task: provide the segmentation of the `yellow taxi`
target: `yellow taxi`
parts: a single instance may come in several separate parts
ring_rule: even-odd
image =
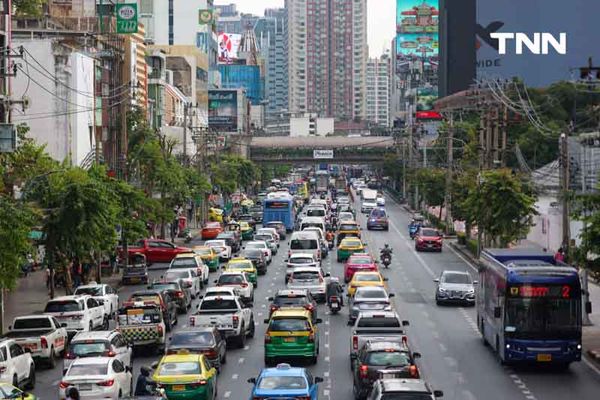
[[[349,237],[356,237],[361,238],[361,230],[359,224],[355,221],[346,220],[340,222],[338,227],[337,238],[337,243],[340,244],[344,238]]]
[[[386,285],[387,278],[385,278],[377,271],[368,271],[363,272],[355,272],[349,284],[348,289],[348,295],[353,296],[356,291],[357,287],[373,287],[377,286],[387,288],[387,283]]]
[[[185,351],[181,351],[180,354],[164,355],[156,367],[152,379],[156,382],[158,387],[164,389],[166,396],[169,400],[177,399],[184,400],[192,399],[197,400],[211,400],[215,398],[217,389],[217,371],[203,354],[185,354]]]
[[[14,386],[8,383],[0,383],[0,399],[8,399],[31,400],[37,400],[37,397],[31,393],[25,392]]]
[[[214,248],[207,246],[194,246],[193,249],[194,253],[200,256],[201,258],[208,267],[210,271],[217,271],[219,267],[219,255]]]
[[[366,245],[362,242],[360,238],[354,237],[345,237],[341,242],[337,250],[337,261],[342,262],[346,261],[352,254],[357,253],[361,253],[365,252]]]
[[[254,230],[250,224],[246,221],[240,221],[239,223],[241,234],[242,240],[252,240],[254,236]]]
[[[230,260],[226,265],[225,272],[243,272],[247,275],[249,282],[253,283],[254,287],[257,287],[257,270],[251,260],[242,257],[238,257]]]
[[[264,348],[264,355],[265,363],[268,367],[277,358],[284,358],[297,357],[308,358],[312,364],[316,364],[319,351],[319,337],[316,324],[322,323],[322,320],[317,318],[313,323],[312,315],[308,309],[293,309],[275,310],[270,318],[263,321],[268,325],[265,335]]]

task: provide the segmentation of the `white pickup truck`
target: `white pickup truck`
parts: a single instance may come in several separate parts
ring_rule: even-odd
[[[198,308],[197,313],[189,317],[189,325],[192,327],[216,327],[222,335],[228,339],[232,339],[236,341],[239,347],[244,347],[246,342],[247,337],[253,338],[255,331],[254,315],[251,309],[252,305],[250,302],[244,305],[240,302],[239,297],[227,295],[212,296],[204,297]]]
[[[70,337],[81,331],[91,331],[97,329],[104,330],[108,330],[109,325],[108,320],[108,315],[106,314],[102,300],[97,300],[88,295],[73,295],[59,297],[48,301],[44,310],[44,314],[55,317],[61,324],[65,324]]]
[[[66,330],[56,318],[46,315],[30,315],[15,318],[7,333],[3,336],[12,339],[24,349],[30,349],[32,357],[36,360],[42,360],[47,363],[50,368],[56,367],[56,358],[60,356],[64,351],[67,344],[68,334]]]

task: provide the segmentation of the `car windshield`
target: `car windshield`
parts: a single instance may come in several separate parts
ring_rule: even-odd
[[[179,271],[167,271],[164,276],[165,280],[185,279],[189,278],[190,276],[189,270],[183,270]]]
[[[230,262],[227,264],[227,268],[230,269],[247,269],[252,268],[252,264],[250,262],[242,261],[240,262]]]
[[[303,305],[308,303],[306,297],[302,296],[279,296],[274,299],[273,304],[281,307],[288,306],[303,306]]]
[[[158,290],[180,290],[180,288],[179,284],[175,283],[156,283],[152,284],[151,289]]]
[[[244,283],[244,280],[242,275],[221,275],[219,278],[218,283],[221,284],[239,284]]]
[[[355,274],[353,280],[356,282],[378,282],[381,280],[380,279],[379,275],[375,274]]]
[[[266,241],[273,240],[273,239],[271,235],[261,234],[260,235],[256,235],[255,234],[254,239],[258,240],[262,240]]]
[[[322,217],[326,215],[325,210],[321,209],[308,209],[306,213],[307,216],[312,217]]]
[[[505,332],[515,337],[527,339],[528,338],[568,339],[577,337],[577,331],[580,336],[581,322],[581,301],[578,299],[548,298],[508,298],[506,306]]]
[[[421,232],[421,236],[432,237],[438,237],[440,236],[439,232],[433,229],[422,229]]]
[[[173,335],[170,342],[171,345],[176,346],[188,345],[195,346],[213,346],[215,343],[213,334],[210,332],[197,332],[191,331],[189,332],[178,332]]]
[[[297,331],[309,331],[311,327],[307,319],[301,318],[278,318],[276,319],[272,319],[269,327],[269,331],[282,331],[286,332]]]
[[[470,284],[471,282],[470,276],[466,274],[458,273],[445,273],[442,278],[442,282],[446,283],[455,284]]]
[[[74,342],[70,344],[69,352],[73,354],[78,357],[85,357],[97,356],[102,355],[105,351],[109,350],[110,346],[107,341],[102,341],[87,340],[80,342]]]
[[[292,275],[294,280],[314,280],[319,278],[319,272],[317,271],[294,271]]]
[[[372,260],[370,258],[366,257],[350,257],[349,261],[347,262],[350,264],[368,265],[372,264]]]
[[[380,400],[432,400],[432,395],[428,393],[420,393],[400,392],[395,393],[386,393],[381,395]]]
[[[307,264],[314,263],[314,261],[312,257],[294,257],[290,258],[289,262],[295,264]]]
[[[339,220],[352,220],[354,217],[352,213],[348,212],[342,212],[340,213],[339,214]]]
[[[339,230],[342,231],[354,231],[359,230],[358,226],[354,224],[342,224],[339,226]]]
[[[197,268],[197,264],[195,259],[192,257],[188,257],[186,258],[177,258],[173,259],[171,264],[171,268]]]
[[[159,376],[164,376],[187,375],[197,375],[201,373],[200,366],[199,362],[166,362],[161,364],[158,373]]]
[[[206,299],[202,302],[200,306],[200,310],[225,310],[238,309],[238,305],[234,299],[225,299],[218,298],[214,299]]]
[[[267,376],[269,377],[264,377],[258,382],[257,389],[276,390],[292,390],[307,389],[307,383],[305,377],[295,376]]]
[[[316,239],[295,239],[291,241],[290,248],[292,250],[307,250],[316,249],[318,248],[318,244]]]
[[[48,302],[45,308],[44,312],[51,313],[74,312],[82,310],[81,305],[79,302],[72,300],[68,300],[66,301],[52,301]]]
[[[211,241],[209,242],[205,242],[206,246],[213,247],[221,247],[225,246],[225,242],[223,241]]]
[[[69,369],[66,376],[80,376],[101,375],[107,375],[108,365],[106,364],[73,364]]]
[[[386,351],[370,352],[365,360],[367,365],[378,366],[407,366],[411,364],[410,359],[407,353],[402,352]]]
[[[375,316],[373,317],[364,317],[359,319],[357,326],[360,327],[375,327],[398,328],[401,326],[400,321],[396,318],[382,316],[382,317]]]
[[[210,249],[208,248],[206,249],[194,249],[194,252],[199,255],[210,255],[212,254]]]
[[[102,294],[102,287],[100,286],[97,286],[93,287],[81,287],[76,289],[74,293],[76,295],[82,295],[101,296]]]
[[[265,245],[261,243],[247,243],[246,245],[246,249],[261,249],[265,248]]]
[[[384,291],[382,290],[364,290],[358,289],[355,295],[355,300],[372,299],[386,299],[386,295]]]
[[[14,321],[13,329],[40,329],[51,328],[51,323],[49,317],[45,317],[41,318],[21,318]]]
[[[345,240],[342,242],[342,246],[345,247],[360,247],[362,244],[360,240]]]
[[[371,217],[374,218],[385,218],[386,216],[386,214],[384,210],[378,209],[374,209],[371,213]]]

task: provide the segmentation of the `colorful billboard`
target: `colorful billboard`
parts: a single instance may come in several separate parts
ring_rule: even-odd
[[[241,40],[241,34],[220,33],[218,37],[218,62],[222,64],[231,64],[235,62],[238,58],[238,52]]]
[[[209,90],[208,94],[209,98],[208,103],[208,123],[210,128],[220,131],[227,132],[237,132],[238,125],[237,116],[237,101],[237,90]]]
[[[434,103],[438,98],[438,89],[433,87],[422,87],[417,89],[417,103],[416,118],[419,120],[436,119],[440,119],[442,118],[440,114],[434,110]]]
[[[413,60],[422,60],[426,63],[433,63],[437,64],[439,55],[439,0],[397,0],[396,39],[396,52],[399,63],[407,62]]]

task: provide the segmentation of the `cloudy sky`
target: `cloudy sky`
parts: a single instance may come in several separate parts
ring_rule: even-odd
[[[384,49],[389,49],[395,32],[395,20],[396,0],[368,0],[368,30],[369,52],[371,57],[377,57],[381,55]],[[260,15],[264,15],[264,9],[269,8],[284,7],[284,0],[215,0],[215,4],[227,4],[236,3],[238,11]]]

